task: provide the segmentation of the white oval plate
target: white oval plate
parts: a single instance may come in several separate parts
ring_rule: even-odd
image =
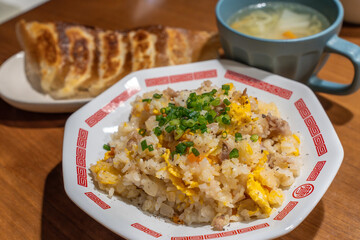
[[[27,79],[25,74],[24,59],[24,52],[19,52],[5,61],[0,68],[0,97],[9,104],[20,109],[36,112],[58,113],[65,112],[73,112],[92,99],[82,99],[60,100],[53,99],[49,95],[36,91],[31,85]]]
[[[320,200],[334,178],[343,160],[343,149],[335,131],[322,107],[313,92],[306,86],[297,82],[228,60],[212,60],[198,63],[138,71],[127,76],[119,82],[70,116],[66,123],[63,147],[63,174],[66,193],[79,207],[103,225],[122,236],[131,239],[169,239],[173,240],[222,238],[227,239],[266,239],[278,237],[291,231],[303,221]],[[285,191],[285,200],[282,206],[268,218],[244,223],[232,223],[222,232],[213,231],[209,225],[201,226],[193,226],[177,225],[158,217],[147,214],[136,207],[125,202],[116,197],[109,199],[105,193],[98,190],[95,186],[89,171],[90,166],[103,157],[104,151],[101,147],[110,140],[110,134],[117,130],[117,126],[122,122],[127,121],[131,110],[130,103],[138,95],[157,89],[162,90],[168,87],[178,90],[187,89],[194,89],[200,86],[201,82],[208,79],[218,86],[231,82],[239,89],[247,88],[249,95],[256,96],[263,101],[276,103],[282,115],[289,123],[293,131],[299,131],[301,135],[301,153],[304,163],[300,175],[289,189]]]

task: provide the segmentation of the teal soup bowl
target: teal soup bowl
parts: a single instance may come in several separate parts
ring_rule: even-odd
[[[314,90],[328,93],[344,95],[355,92],[360,86],[359,76],[360,60],[360,47],[337,36],[341,28],[344,14],[342,4],[337,0],[291,0],[283,1],[279,0],[275,1],[267,0],[221,0],[217,3],[216,10],[217,24],[221,42],[226,58],[238,61],[306,84]],[[269,2],[291,2],[303,4],[316,10],[323,14],[330,21],[330,26],[324,30],[316,34],[301,38],[294,39],[278,40],[266,39],[255,37],[241,33],[231,28],[228,22],[229,18],[241,9],[256,4],[268,3]],[[344,56],[352,62],[355,72],[353,80],[350,84],[341,84],[321,79],[316,76],[317,73],[325,63],[329,53],[336,53]]]

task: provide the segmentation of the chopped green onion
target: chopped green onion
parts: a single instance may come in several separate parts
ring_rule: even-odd
[[[183,125],[180,125],[179,128],[184,131],[188,128],[187,127]]]
[[[184,130],[180,128],[176,128],[178,129],[175,129],[174,134],[175,141],[176,140],[180,139],[183,134],[184,134]]]
[[[219,106],[221,102],[220,98],[217,98],[212,101],[209,103],[213,106]]]
[[[180,106],[177,108],[177,113],[179,117],[187,117],[189,114],[189,110],[187,108]]]
[[[190,128],[194,126],[196,123],[193,119],[187,119],[189,120],[185,120],[184,123],[185,126]]]
[[[110,151],[111,149],[110,145],[108,144],[104,144],[103,147],[104,150]]]
[[[205,117],[201,115],[201,116],[198,117],[198,122],[201,124],[206,124],[206,122],[207,122]]]
[[[223,101],[226,106],[229,106],[231,103],[226,97]]]
[[[225,90],[224,93],[224,95],[228,95],[228,90]]]
[[[207,113],[210,115],[215,118],[217,114],[216,112],[217,111],[211,110]]]
[[[165,125],[166,121],[166,119],[162,117],[159,121],[159,125],[160,127],[164,125]]]
[[[176,147],[176,153],[180,153],[178,154],[182,155],[184,154],[187,147],[184,143],[179,143]]]
[[[141,129],[137,132],[142,136],[145,136],[146,130],[145,129]]]
[[[235,133],[235,142],[237,142],[241,140],[242,140],[242,134],[240,133]]]
[[[175,131],[176,126],[172,125],[167,125],[169,126],[165,127],[165,131],[169,133],[173,131],[174,129]]]
[[[253,143],[254,142],[258,141],[259,136],[255,134],[254,134],[252,135],[251,135],[250,139]]]
[[[152,99],[148,99],[150,98],[146,99],[142,99],[142,102],[146,102],[150,103]]]
[[[222,85],[222,90],[230,90],[230,85],[229,84],[226,84]]]
[[[173,119],[176,119],[177,118],[176,114],[172,111],[167,115],[166,120],[169,121]]]
[[[169,125],[173,126],[178,125],[180,124],[180,120],[178,119],[174,119],[170,121],[169,124]]]
[[[228,133],[225,131],[223,131],[222,134],[222,138],[225,138],[223,139],[227,138]]]
[[[230,116],[226,114],[224,115],[223,115],[221,119],[223,124],[229,125],[231,121],[230,118]]]
[[[239,154],[238,149],[234,148],[229,154],[229,159],[236,158],[240,157],[239,156]]]
[[[163,94],[161,94],[155,93],[153,96],[153,98],[158,99],[160,99],[161,98]]]
[[[193,148],[191,149],[192,153],[196,156],[199,156],[200,155],[199,151],[195,148]]]
[[[221,122],[222,116],[217,116],[215,119],[216,122],[220,123]]]
[[[199,102],[197,102],[194,107],[194,110],[199,111],[203,110],[202,109],[202,104]]]
[[[204,94],[200,100],[199,98],[199,102],[202,104],[204,104],[209,103],[209,102],[211,98],[210,96],[205,95]]]
[[[200,127],[201,133],[205,133],[207,130],[207,126],[205,125],[201,125]]]
[[[203,110],[208,111],[212,110],[211,109],[211,107],[207,105],[205,106],[203,106]]]
[[[159,127],[155,127],[153,130],[153,131],[156,136],[160,136],[162,133],[161,129]]]
[[[148,146],[146,140],[143,140],[141,143],[142,152],[143,151],[145,151],[146,150]]]
[[[189,117],[194,118],[199,116],[201,114],[199,112],[195,111],[191,112],[189,115]]]
[[[188,141],[189,142],[184,142],[184,144],[188,147],[192,147],[194,144],[194,142]]]
[[[173,103],[168,103],[168,107],[159,109],[162,115],[157,115],[156,118],[159,127],[165,126],[165,131],[169,133],[174,131],[174,136],[177,141],[184,133],[188,129],[193,132],[199,130],[204,134],[207,130],[207,124],[211,124],[215,121],[219,123],[229,125],[231,121],[230,116],[225,113],[231,109],[227,106],[232,103],[227,99],[222,100],[226,106],[221,111],[217,118],[218,113],[212,108],[221,105],[221,98],[215,98],[216,89],[212,90],[198,95],[194,92],[190,94],[186,101],[186,107],[177,106]],[[230,89],[230,85],[226,84],[222,86],[223,90],[227,91]],[[157,129],[154,133],[158,136],[161,134],[161,130]],[[153,98],[160,98],[162,94],[154,94]]]
[[[212,115],[208,114],[206,117],[206,118],[208,122],[209,124],[210,122],[210,124],[214,122],[214,119]]]
[[[147,148],[150,152],[154,150],[153,146],[151,145],[147,145],[146,139],[145,141],[144,139],[141,143],[142,152],[143,150],[144,152]]]

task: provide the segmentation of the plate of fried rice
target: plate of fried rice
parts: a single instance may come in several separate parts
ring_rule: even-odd
[[[65,127],[63,154],[63,169],[65,190],[70,198],[82,209],[99,222],[118,234],[129,239],[212,239],[216,238],[235,239],[270,239],[286,234],[302,222],[319,201],[336,175],[343,158],[342,146],[325,112],[313,92],[303,84],[228,60],[213,60],[191,64],[143,70],[129,75],[73,114],[68,120]]]

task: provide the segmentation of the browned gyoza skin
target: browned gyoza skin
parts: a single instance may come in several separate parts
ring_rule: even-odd
[[[34,86],[39,85],[41,90],[57,99],[91,97],[97,95],[131,72],[154,67],[182,64],[207,59],[215,58],[219,47],[216,34],[205,31],[194,31],[176,28],[165,27],[158,25],[123,31],[106,30],[74,24],[59,22],[30,22],[20,21],[17,26],[18,39],[25,51],[26,73],[29,80]]]

